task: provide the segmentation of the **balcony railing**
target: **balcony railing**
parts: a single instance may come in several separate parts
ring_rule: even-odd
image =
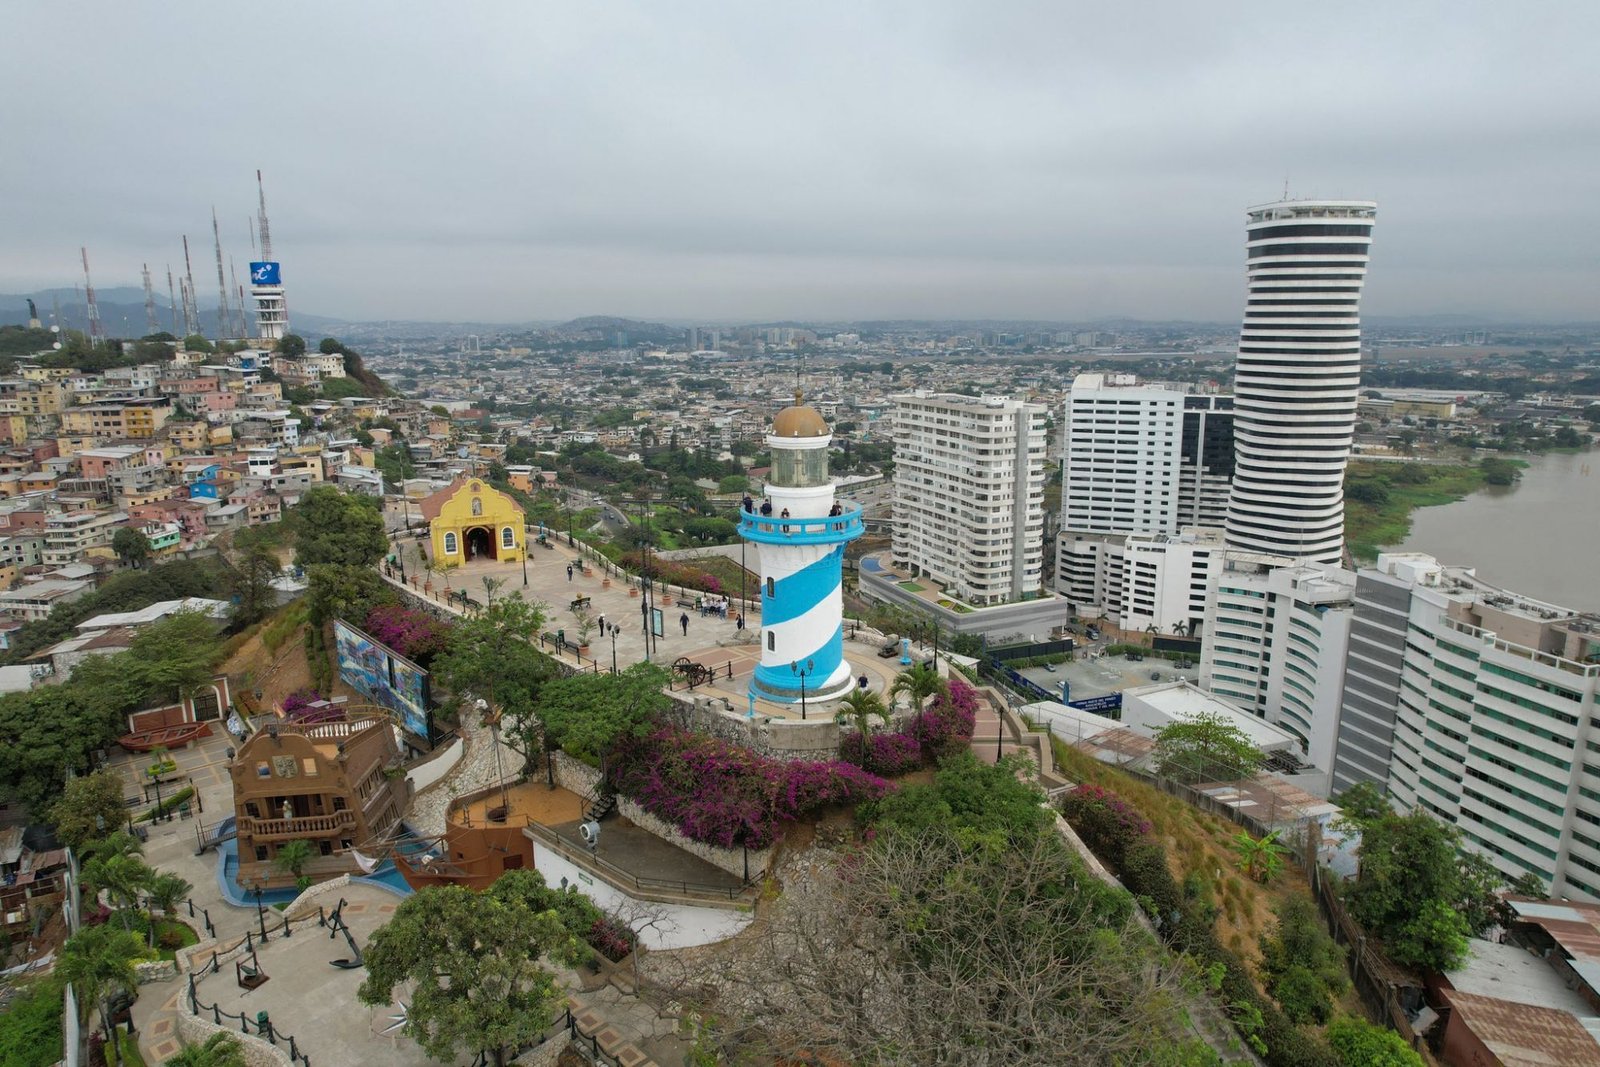
[[[774,544],[830,543],[858,538],[864,532],[862,507],[854,502],[840,501],[841,514],[811,517],[788,517],[740,511],[739,533],[748,540]]]
[[[241,816],[237,821],[239,835],[260,839],[296,838],[311,835],[325,835],[356,828],[356,814],[352,811],[342,811],[329,814],[298,817],[287,819],[269,819]]]

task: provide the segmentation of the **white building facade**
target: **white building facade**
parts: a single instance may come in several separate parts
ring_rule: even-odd
[[[953,597],[975,606],[1007,604],[1038,595],[1042,588],[1044,522],[1043,507],[1046,407],[1002,397],[978,397],[920,392],[893,397],[895,454],[893,562],[916,577],[925,577],[944,586]]]
[[[1234,433],[1236,458],[1226,523],[1230,548],[1333,564],[1341,561],[1344,542],[1343,481],[1353,441],[1361,362],[1359,300],[1367,268],[1376,204],[1365,201],[1284,201],[1250,209],[1247,215],[1248,297],[1237,360]]]
[[[1421,554],[1385,554],[1361,576],[1392,595],[1363,594],[1357,610],[1392,631],[1404,619],[1400,667],[1357,694],[1357,676],[1378,674],[1352,653],[1335,765],[1340,781],[1378,781],[1401,809],[1421,808],[1460,828],[1466,842],[1511,877],[1536,874],[1552,895],[1600,901],[1600,618],[1522,597],[1479,581],[1471,569],[1444,566]]]

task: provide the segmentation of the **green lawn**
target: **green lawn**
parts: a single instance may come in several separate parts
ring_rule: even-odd
[[[159,955],[162,960],[173,960],[177,951],[197,944],[199,940],[197,932],[185,923],[170,919],[161,919],[156,922],[155,932]],[[163,935],[175,933],[181,944],[161,945]]]
[[[898,583],[901,588],[909,592],[918,593],[924,591],[925,587],[913,581],[902,581]]]

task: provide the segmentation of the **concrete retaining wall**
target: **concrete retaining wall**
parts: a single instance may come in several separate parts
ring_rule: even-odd
[[[552,1067],[557,1061],[562,1051],[568,1047],[572,1040],[570,1032],[563,1028],[554,1036],[542,1044],[520,1056],[511,1062],[522,1067]]]
[[[725,848],[694,841],[686,837],[668,822],[651,814],[630,799],[618,797],[618,810],[622,816],[639,827],[687,852],[700,858],[737,877],[745,876],[745,850]],[[766,871],[771,858],[771,850],[748,851],[748,868],[751,879],[758,877]]]
[[[424,762],[409,771],[407,777],[411,784],[413,795],[419,793],[440,781],[459,763],[464,751],[464,743],[462,738],[458,736],[444,748],[435,752]]]
[[[171,981],[177,977],[177,963],[172,960],[160,960],[135,964],[138,985],[142,985],[150,983]]]

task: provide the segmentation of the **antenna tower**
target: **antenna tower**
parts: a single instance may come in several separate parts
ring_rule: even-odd
[[[217,217],[213,205],[213,225],[215,253],[219,291],[218,324],[218,339],[226,338],[231,328],[231,321],[228,294],[228,286],[224,268]]]
[[[183,312],[186,337],[200,332],[198,308],[196,303],[192,267],[186,235],[183,235],[183,241],[185,264],[185,273],[181,288],[183,296]]]
[[[172,332],[176,335],[178,328],[178,306],[175,294],[174,282],[170,264],[168,264],[166,270],[169,289],[169,309],[171,320]]]
[[[241,338],[247,335],[244,306],[244,291],[237,281],[234,258],[230,253],[228,261],[228,266],[230,286],[236,297],[236,302],[234,306],[234,320],[235,336]]]
[[[85,293],[89,334],[91,345],[96,347],[104,338],[104,330],[101,322],[97,305],[95,292],[90,277],[86,248],[80,247],[85,277]]]
[[[258,168],[257,172],[258,186],[259,208],[258,219],[261,257],[262,261],[272,261],[271,240],[261,172]]]
[[[147,324],[149,333],[153,334],[159,331],[159,327],[155,309],[155,304],[150,270],[147,263],[142,265],[142,276],[145,299],[145,307],[147,318]]]

